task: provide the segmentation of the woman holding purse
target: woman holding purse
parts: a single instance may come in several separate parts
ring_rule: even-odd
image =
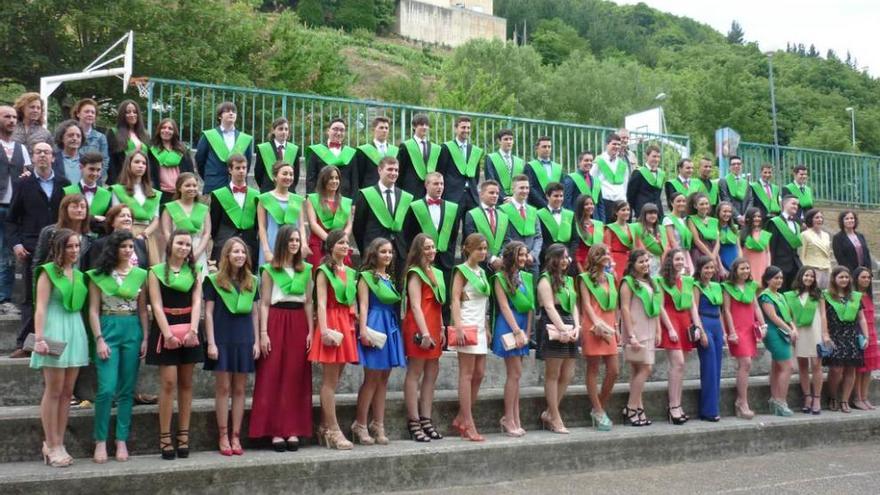
[[[830,338],[825,317],[825,305],[821,287],[819,285],[819,271],[809,266],[802,266],[792,282],[792,290],[783,294],[792,314],[793,324],[796,328],[798,337],[795,343],[795,353],[799,370],[799,379],[803,396],[802,412],[817,415],[821,413],[821,395],[824,379],[821,361],[817,351],[817,345],[822,342],[830,347]]]
[[[793,348],[792,343],[797,340],[797,331],[793,325],[791,311],[783,295],[779,292],[784,280],[782,271],[778,267],[771,265],[765,271],[762,277],[762,284],[764,288],[759,297],[759,302],[768,328],[763,341],[766,349],[770,352],[772,363],[769,379],[770,383],[770,394],[769,405],[772,414],[786,417],[794,415],[787,403],[787,397],[792,370],[791,361]]]
[[[451,317],[453,325],[447,328],[448,332],[447,338],[449,349],[457,351],[458,357],[459,378],[458,383],[459,411],[452,424],[462,437],[471,441],[483,441],[484,437],[477,432],[472,412],[485,371],[486,354],[488,351],[486,326],[491,288],[487,275],[480,265],[486,258],[488,251],[488,243],[482,234],[472,233],[465,240],[462,246],[462,256],[466,261],[455,267],[452,283]]]
[[[159,399],[160,450],[163,459],[172,460],[176,457],[187,458],[189,454],[189,430],[192,400],[193,372],[195,364],[204,361],[204,355],[199,336],[199,319],[202,303],[202,286],[193,258],[193,238],[187,231],[175,230],[169,237],[169,242],[166,248],[166,262],[152,267],[148,279],[149,296],[154,317],[148,339],[146,363],[159,367],[161,385]],[[171,428],[175,389],[179,410],[176,451],[172,443]]]
[[[588,271],[579,275],[580,306],[583,317],[582,353],[587,362],[586,377],[586,385],[592,408],[590,414],[593,427],[600,431],[610,431],[612,423],[606,412],[613,388],[619,372],[617,355],[618,339],[618,285],[610,269],[611,259],[607,247],[603,244],[596,244],[590,248],[588,255]],[[598,387],[599,368],[603,362],[605,366],[605,374],[600,392]]]
[[[867,345],[868,334],[867,325],[861,303],[863,292],[853,290],[852,278],[849,269],[842,265],[835,267],[832,271],[828,289],[823,293],[826,304],[826,319],[830,336],[833,344],[831,355],[822,359],[823,365],[829,367],[828,387],[829,395],[829,410],[850,413],[849,401],[854,386],[856,370],[864,364],[864,350]]]
[[[504,415],[500,421],[501,430],[508,436],[520,437],[526,434],[522,427],[519,406],[519,382],[522,372],[522,358],[529,355],[529,343],[535,308],[535,300],[533,276],[525,268],[528,258],[528,250],[524,243],[514,240],[506,245],[502,254],[502,269],[493,276],[496,306],[494,318],[493,337],[493,353],[505,360],[506,376],[504,391]]]
[[[329,251],[318,269],[315,279],[317,307],[317,323],[318,339],[313,338],[308,357],[310,361],[322,364],[322,377],[320,393],[321,407],[321,421],[317,434],[319,440],[329,448],[340,450],[352,450],[353,444],[346,439],[339,426],[336,411],[336,389],[346,363],[358,363],[358,356],[354,320],[354,316],[357,287],[357,271],[344,265],[344,261],[350,250],[348,239],[349,235],[343,230],[333,230],[327,235],[326,244]]]
[[[392,243],[385,238],[376,238],[368,246],[364,255],[358,283],[358,298],[359,314],[366,316],[359,319],[359,333],[358,350],[359,360],[364,368],[364,381],[358,393],[356,417],[352,427],[352,434],[356,442],[367,445],[375,444],[386,445],[390,442],[385,432],[384,423],[388,380],[393,368],[406,366],[406,359],[397,310],[401,297],[391,276],[395,256]],[[368,417],[372,410],[373,420],[368,425]]]
[[[538,301],[542,309],[537,328],[538,334],[538,346],[536,357],[545,361],[545,380],[544,387],[547,409],[541,413],[540,419],[544,428],[554,433],[565,434],[569,433],[562,420],[559,408],[574,374],[575,360],[578,356],[578,342],[580,331],[580,321],[577,303],[577,294],[572,277],[566,275],[571,261],[566,247],[561,244],[553,244],[546,250],[544,262],[545,271],[539,280],[537,288]]]
[[[762,312],[757,302],[758,285],[753,281],[749,261],[745,258],[739,258],[733,262],[727,278],[722,284],[723,291],[723,316],[730,355],[737,359],[737,369],[736,382],[737,396],[735,407],[737,417],[744,419],[752,419],[755,414],[748,406],[748,388],[752,359],[757,356],[757,342],[763,339],[766,329]]]
[[[724,333],[721,321],[721,310],[723,303],[723,294],[721,284],[713,281],[717,273],[717,262],[708,257],[699,257],[696,263],[695,274],[697,282],[693,290],[703,331],[700,337],[700,343],[696,345],[700,362],[700,385],[699,418],[705,421],[716,422],[720,420],[720,403],[721,367],[724,350]]]

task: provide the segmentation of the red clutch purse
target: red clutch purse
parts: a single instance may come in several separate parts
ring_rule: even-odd
[[[475,325],[463,325],[458,327],[448,326],[447,329],[447,337],[448,345],[453,346],[458,346],[458,336],[463,336],[464,346],[470,346],[477,345],[478,341],[477,334],[479,328]]]

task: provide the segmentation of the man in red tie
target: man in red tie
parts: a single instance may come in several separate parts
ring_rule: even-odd
[[[508,229],[509,240],[523,242],[529,250],[527,267],[536,277],[539,272],[540,258],[543,243],[541,227],[536,208],[528,203],[531,193],[531,178],[523,173],[514,177],[512,181],[512,187],[513,195],[510,200],[499,208],[509,219],[511,228]]]
[[[672,204],[671,200],[676,192],[688,197],[692,194],[700,191],[699,181],[693,178],[694,166],[690,159],[684,158],[679,161],[677,165],[677,176],[665,183],[665,191],[669,210],[672,211]]]
[[[780,187],[773,183],[773,169],[771,164],[766,163],[761,166],[760,177],[759,181],[751,183],[750,188],[752,193],[748,207],[754,207],[760,209],[766,226],[772,217],[777,216],[782,212],[782,208],[780,200]]]
[[[304,154],[306,162],[306,193],[314,192],[320,170],[326,166],[332,165],[338,167],[341,175],[340,194],[345,197],[353,198],[353,194],[357,192],[358,180],[357,168],[354,160],[356,153],[356,148],[345,145],[346,131],[346,122],[341,118],[334,118],[329,123],[326,131],[327,139],[326,144],[322,143],[314,144],[308,147]]]
[[[482,234],[487,238],[489,254],[483,268],[489,270],[490,274],[500,269],[501,265],[500,255],[504,245],[510,240],[508,227],[510,222],[506,213],[496,208],[500,191],[500,186],[495,180],[485,180],[480,184],[479,193],[480,204],[467,212],[464,217],[462,232],[462,238],[467,238],[471,233],[478,232]]]
[[[212,191],[212,200],[210,206],[211,228],[211,234],[213,241],[211,260],[219,262],[220,253],[226,241],[233,237],[239,237],[248,245],[251,267],[256,267],[256,256],[258,245],[256,222],[257,200],[260,192],[256,189],[249,188],[246,183],[248,168],[248,161],[243,155],[235,154],[230,157],[227,164],[231,182],[224,187]]]

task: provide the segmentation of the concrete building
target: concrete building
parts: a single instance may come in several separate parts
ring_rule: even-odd
[[[397,19],[396,32],[407,39],[450,46],[457,46],[475,38],[494,39],[506,40],[506,19],[493,16],[493,0],[400,0]]]

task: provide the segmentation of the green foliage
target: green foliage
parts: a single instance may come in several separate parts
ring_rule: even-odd
[[[544,63],[552,65],[557,65],[569,57],[570,53],[576,50],[588,51],[589,47],[587,41],[580,37],[577,31],[561,19],[541,20],[531,38],[530,43],[541,56]]]
[[[375,0],[374,13],[376,28],[376,32],[379,34],[388,34],[393,30],[396,20],[396,14],[397,0]]]
[[[308,26],[322,26],[325,22],[325,16],[323,6],[321,0],[299,0],[296,10],[296,12],[301,20]]]
[[[375,31],[376,27],[375,8],[375,0],[338,0],[336,8],[332,14],[332,25],[335,27],[341,27],[347,31],[351,31],[358,28],[366,29],[370,31]]]
[[[429,104],[427,86],[422,77],[418,74],[414,72],[407,76],[394,76],[383,80],[378,89],[376,97],[383,101],[423,106]]]
[[[731,22],[731,27],[727,34],[726,38],[728,43],[733,44],[742,45],[744,42],[744,38],[745,34],[740,24],[735,20]]]

